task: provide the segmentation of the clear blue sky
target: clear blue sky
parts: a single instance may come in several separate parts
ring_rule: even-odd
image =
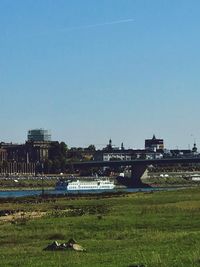
[[[124,142],[125,147],[139,148],[144,146],[144,138],[150,138],[155,133],[158,138],[164,138],[167,147],[171,148],[176,146],[186,148],[193,143],[194,137],[200,147],[200,125],[199,121],[200,107],[200,18],[199,14],[200,6],[200,0],[151,0],[43,0],[0,0],[0,7],[0,131],[0,140],[7,142],[25,142],[28,129],[43,128],[51,130],[53,140],[65,141],[69,146],[86,146],[90,144],[106,144],[110,137],[117,146]]]

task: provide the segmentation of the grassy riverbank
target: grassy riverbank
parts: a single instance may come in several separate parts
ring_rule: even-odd
[[[45,178],[39,177],[28,177],[20,178],[17,177],[13,178],[0,178],[0,190],[14,190],[33,189],[43,189],[41,188],[49,189],[53,189],[58,179],[53,177],[54,178],[50,178],[44,177]]]
[[[72,198],[31,198],[12,200],[0,200],[1,213],[0,220],[0,247],[1,261],[0,266],[40,267],[45,266],[95,267],[100,266],[106,267],[129,266],[136,264],[152,267],[163,267],[174,266],[181,267],[200,266],[200,218],[199,214],[200,208],[200,188],[167,192],[145,193],[108,196]],[[76,239],[80,244],[86,248],[86,252],[65,251],[49,252],[42,249],[54,241],[65,242],[71,237]]]
[[[182,177],[170,176],[166,178],[167,177],[162,177],[156,176],[158,177],[151,176],[146,179],[143,180],[143,182],[150,185],[150,186],[161,187],[171,187],[175,186],[179,187],[184,186],[198,186],[200,183],[199,181],[193,181],[190,179],[185,179]]]

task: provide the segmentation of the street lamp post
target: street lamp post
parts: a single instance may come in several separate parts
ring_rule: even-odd
[[[41,168],[42,182],[42,198],[44,195],[44,163],[41,164]]]

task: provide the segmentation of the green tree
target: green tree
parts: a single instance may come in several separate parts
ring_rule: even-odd
[[[52,163],[51,168],[51,172],[53,173],[57,173],[64,172],[66,169],[66,163],[67,153],[68,149],[66,144],[63,142],[59,143],[57,140],[56,142],[52,142],[51,146],[49,150],[49,161],[53,162]]]
[[[87,148],[87,150],[92,151],[96,151],[96,147],[95,146],[91,144],[91,146],[90,144]]]
[[[47,159],[46,161],[45,159],[44,166],[44,173],[46,173],[47,174],[52,172],[52,167],[53,163],[52,160]]]

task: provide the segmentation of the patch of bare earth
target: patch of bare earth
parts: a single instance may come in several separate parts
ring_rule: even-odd
[[[46,215],[47,212],[35,211],[31,212],[17,212],[13,214],[10,215],[0,216],[0,221],[5,222],[9,222],[19,219],[23,218],[26,219],[32,219],[39,218],[45,215]]]

